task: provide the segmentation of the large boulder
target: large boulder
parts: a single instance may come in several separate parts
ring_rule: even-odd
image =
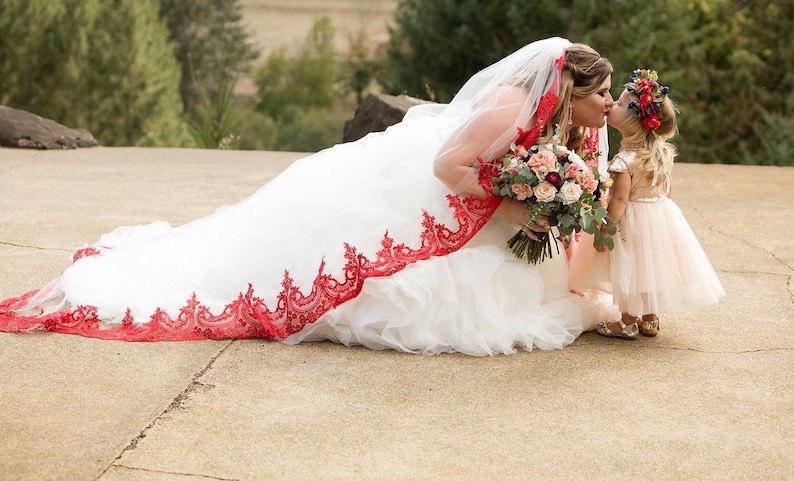
[[[99,145],[91,133],[84,129],[71,129],[56,122],[25,111],[4,106],[0,106],[0,146],[8,147],[47,150],[48,149],[73,149],[81,147],[93,147]]]
[[[345,122],[343,137],[343,142],[349,142],[357,140],[372,132],[384,131],[388,127],[402,121],[408,109],[416,105],[429,102],[405,95],[395,96],[384,94],[369,94],[357,108],[353,118]]]

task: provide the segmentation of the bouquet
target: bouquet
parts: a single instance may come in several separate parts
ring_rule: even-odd
[[[614,248],[613,240],[602,233],[614,234],[617,229],[608,222],[607,211],[600,201],[602,192],[608,188],[611,178],[602,182],[597,167],[597,153],[592,153],[583,158],[559,143],[559,137],[555,134],[552,144],[534,145],[528,149],[521,145],[511,144],[510,151],[502,159],[502,165],[497,168],[497,175],[493,179],[492,193],[529,203],[529,213],[525,224],[530,224],[547,215],[550,226],[555,226],[561,236],[569,236],[573,233],[583,231],[595,235],[595,245],[606,246],[610,251]],[[550,232],[534,232],[538,240],[531,239],[524,229],[520,229],[507,243],[517,257],[526,259],[528,263],[536,264],[547,257],[552,258],[552,244],[559,250]]]

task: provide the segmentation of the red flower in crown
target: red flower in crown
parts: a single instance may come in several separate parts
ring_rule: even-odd
[[[646,117],[642,119],[641,123],[643,127],[647,130],[652,131],[656,130],[661,124],[661,123],[657,116],[653,115],[655,116],[650,117]]]
[[[641,123],[644,128],[649,131],[653,131],[660,127],[661,123],[660,119],[661,105],[666,98],[670,88],[666,86],[661,86],[658,82],[658,76],[656,71],[651,71],[643,69],[635,69],[631,75],[631,81],[624,85],[626,89],[636,94],[640,102],[633,101],[628,105],[628,109],[642,118]]]

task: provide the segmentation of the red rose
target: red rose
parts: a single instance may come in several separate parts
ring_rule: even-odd
[[[559,173],[554,171],[547,173],[545,179],[545,180],[551,184],[557,186],[561,185],[562,183],[562,179]]]
[[[651,117],[646,117],[642,119],[642,125],[646,130],[651,131],[655,131],[661,124],[657,116]]]

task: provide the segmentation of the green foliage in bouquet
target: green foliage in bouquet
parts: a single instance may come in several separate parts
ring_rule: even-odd
[[[528,203],[529,209],[525,227],[519,231],[506,243],[516,256],[534,264],[551,257],[558,248],[550,232],[535,232],[536,240],[531,238],[527,232],[528,226],[546,217],[549,225],[556,228],[560,236],[569,236],[582,231],[593,235],[595,245],[605,246],[612,251],[614,247],[613,240],[604,234],[614,234],[617,230],[609,220],[607,211],[600,201],[601,196],[611,183],[611,179],[601,181],[597,166],[598,153],[592,153],[583,158],[560,144],[556,135],[552,144],[535,145],[529,148],[513,144],[509,153],[503,157],[498,176],[493,178],[492,193]]]

